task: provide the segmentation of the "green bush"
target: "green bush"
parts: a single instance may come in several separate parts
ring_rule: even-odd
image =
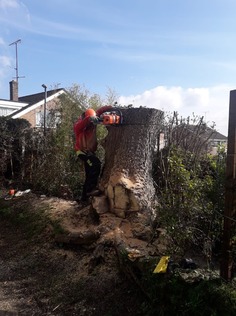
[[[176,276],[169,278],[162,275],[152,275],[149,279],[145,289],[150,296],[150,300],[143,302],[140,315],[150,316],[173,315],[186,316],[190,315],[197,316],[201,315],[204,316],[216,316],[227,315],[225,316],[235,315],[236,311],[236,291],[233,285],[224,283],[219,279],[208,281],[201,281],[193,283],[188,283]]]

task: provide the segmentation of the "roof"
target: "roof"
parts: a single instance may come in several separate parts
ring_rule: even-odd
[[[18,101],[21,103],[28,103],[26,104],[28,105],[24,106],[18,110],[13,112],[8,116],[10,117],[17,118],[24,114],[28,112],[39,105],[43,104],[45,99],[45,92],[43,92],[39,93],[30,95],[23,96],[18,98]],[[47,102],[54,98],[55,97],[60,95],[60,94],[65,92],[65,89],[61,88],[62,89],[56,89],[47,91]]]
[[[227,141],[227,137],[214,129],[211,128],[206,126],[205,124],[199,125],[183,124],[181,124],[176,127],[184,127],[184,129],[194,133],[199,133],[199,135],[203,136],[208,139],[213,140],[222,140]],[[200,131],[199,129],[200,127]]]
[[[30,95],[23,96],[18,98],[19,102],[23,102],[28,104],[30,106],[36,103],[37,103],[45,98],[45,92],[43,92],[39,93]],[[65,90],[63,89],[53,89],[55,90],[51,90],[47,91],[47,97],[49,97],[62,90]]]
[[[227,140],[227,137],[224,135],[216,131],[215,130],[210,138],[213,139],[223,140]]]

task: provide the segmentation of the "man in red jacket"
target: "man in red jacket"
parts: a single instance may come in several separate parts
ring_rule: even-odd
[[[99,159],[95,153],[97,149],[97,145],[96,126],[99,122],[99,116],[103,113],[110,110],[113,106],[104,106],[96,111],[92,109],[87,109],[79,118],[77,122],[75,123],[74,128],[75,138],[76,136],[75,149],[76,153],[80,160],[83,161],[85,170],[85,180],[82,193],[81,201],[86,201],[89,196],[94,195],[100,191],[96,191],[96,188],[101,168],[101,163]]]

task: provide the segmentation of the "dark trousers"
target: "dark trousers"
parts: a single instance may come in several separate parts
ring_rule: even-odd
[[[101,167],[101,163],[99,159],[94,155],[89,154],[91,155],[78,155],[79,159],[83,161],[85,170],[85,182],[84,182],[82,194],[81,199],[85,202],[87,198],[87,194],[96,189],[97,184],[100,173]]]

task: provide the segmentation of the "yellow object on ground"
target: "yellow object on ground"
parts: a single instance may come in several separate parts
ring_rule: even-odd
[[[159,262],[155,268],[153,272],[154,273],[166,273],[169,261],[170,256],[165,256],[161,257],[161,258]]]

